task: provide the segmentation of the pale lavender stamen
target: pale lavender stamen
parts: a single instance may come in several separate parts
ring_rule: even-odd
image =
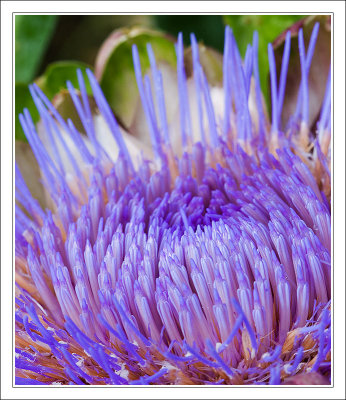
[[[319,28],[319,23],[317,22],[314,26],[314,27],[311,34],[308,50],[306,56],[306,60],[305,64],[306,74],[308,75],[310,68],[313,56],[318,34]],[[296,109],[293,117],[293,121],[295,121],[299,116],[301,112],[302,103],[303,99],[303,90],[302,81],[301,81],[298,95]]]
[[[255,82],[256,103],[259,121],[259,135],[260,143],[263,144],[265,137],[265,128],[264,119],[263,106],[261,96],[260,80],[259,76],[258,55],[258,33],[256,30],[253,35],[253,66]]]
[[[238,135],[239,139],[245,140],[251,140],[252,136],[251,121],[248,105],[248,93],[245,73],[239,51],[234,38],[233,39],[233,54],[235,65],[236,77],[238,88],[240,115],[237,116],[237,120],[239,117],[242,121],[242,128]],[[252,52],[248,53],[248,72],[250,76],[247,78],[251,78],[250,72],[252,70],[249,68]]]
[[[281,67],[280,78],[278,97],[278,121],[282,120],[281,119],[282,107],[283,107],[285,91],[286,81],[288,69],[289,60],[290,52],[291,34],[289,30],[286,35],[284,50]]]
[[[32,120],[29,111],[26,109],[24,109],[24,117],[21,113],[19,117],[22,127],[29,142],[31,146],[42,171],[45,175],[47,184],[51,195],[54,200],[57,198],[55,185],[59,185],[61,189],[65,189],[69,194],[72,201],[75,201],[63,177],[56,168],[39,138]],[[52,170],[54,174],[50,171]]]
[[[48,139],[52,147],[53,153],[56,158],[60,171],[60,173],[64,175],[65,174],[65,170],[63,164],[61,160],[61,157],[56,144],[54,137],[50,128],[52,124],[48,114],[42,104],[38,97],[33,89],[33,86],[29,86],[29,91],[40,114],[46,131],[48,135]],[[56,129],[53,130],[56,131]]]
[[[84,108],[84,116],[81,120],[87,133],[92,141],[95,145],[98,156],[101,147],[97,140],[94,126],[92,113],[91,111],[88,97],[85,83],[81,69],[77,69],[77,77],[80,91]]]
[[[230,120],[231,98],[231,88],[230,69],[229,65],[230,57],[231,33],[231,29],[226,25],[225,34],[224,54],[223,61],[223,76],[224,98],[224,111],[223,130],[223,134],[226,139],[229,133],[230,127]]]
[[[245,82],[247,96],[245,97],[248,98],[250,90],[251,79],[253,67],[253,50],[250,44],[249,44],[246,51],[244,63],[244,68]]]
[[[68,119],[67,122],[69,129],[71,133],[71,137],[79,150],[80,153],[88,165],[93,163],[93,157],[86,146],[80,134],[77,130],[71,119]]]
[[[272,113],[272,125],[271,130],[273,134],[279,133],[278,132],[278,106],[277,91],[276,68],[274,55],[274,51],[271,43],[269,43],[268,46],[268,55],[270,72],[271,88]]]
[[[166,144],[170,143],[169,133],[166,113],[165,104],[164,92],[163,87],[162,76],[161,72],[157,69],[155,57],[150,42],[147,45],[147,52],[149,57],[152,73],[153,75],[155,91],[157,99],[158,106],[160,118],[161,126]]]
[[[318,125],[318,138],[320,143],[322,142],[322,138],[324,134],[325,129],[328,127],[328,122],[330,125],[331,103],[331,69],[330,69],[326,85],[324,101],[323,102],[321,114],[320,119]]]
[[[202,94],[202,90],[201,86],[202,86],[200,73],[198,72],[200,64],[199,61],[198,46],[197,41],[194,34],[191,34],[190,36],[192,51],[193,60],[194,80],[196,88],[197,102],[198,107],[199,123],[201,135],[201,139],[204,146],[206,145],[206,141],[205,132],[203,124],[203,117]]]
[[[45,124],[47,133],[49,134],[49,139],[53,147],[54,154],[57,158],[59,162],[61,173],[65,172],[63,167],[59,151],[56,146],[55,141],[53,135],[49,126],[52,126],[54,130],[54,134],[59,140],[62,146],[64,151],[67,155],[69,160],[78,179],[77,185],[79,186],[79,190],[82,191],[81,183],[86,184],[85,179],[79,168],[75,158],[72,154],[63,137],[58,126],[56,124],[54,120],[47,110],[46,110],[41,101],[36,94],[32,85],[30,91],[37,107]]]
[[[213,147],[217,147],[219,141],[217,131],[215,115],[213,106],[210,94],[209,86],[205,75],[203,72],[201,67],[200,66],[197,70],[197,74],[199,74],[201,78],[202,91],[203,91],[205,102],[206,109],[209,123],[210,134],[211,142]]]
[[[93,121],[90,121],[88,116],[82,106],[81,102],[78,97],[75,89],[70,81],[67,81],[67,87],[69,91],[71,98],[79,116],[84,128],[94,147],[96,151],[97,156],[100,160],[101,156],[101,147],[97,140],[95,131]],[[102,148],[103,152],[104,154],[104,150]]]
[[[303,31],[304,30],[300,29],[298,35],[299,48],[299,52],[301,68],[301,76],[302,98],[302,122],[308,125],[309,113],[309,100],[308,77],[308,69],[306,65],[305,50],[303,35]]]
[[[88,69],[86,70],[91,86],[93,90],[95,100],[109,127],[118,145],[120,152],[126,159],[129,165],[130,171],[134,170],[133,164],[127,148],[122,135],[120,131],[119,126],[112,112],[110,107],[107,102],[104,95],[101,90],[94,76],[91,71]]]
[[[190,109],[187,92],[186,80],[186,76],[184,66],[184,55],[183,40],[182,33],[179,33],[178,37],[178,41],[175,47],[177,58],[177,74],[179,97],[180,121],[181,125],[182,145],[184,150],[190,139],[189,139],[192,134],[190,114]]]
[[[139,56],[137,47],[133,44],[132,49],[136,79],[138,88],[142,103],[143,108],[146,118],[149,129],[151,141],[155,154],[158,159],[162,157],[160,135],[157,127],[154,107],[151,94],[150,85],[147,78],[145,81],[145,85],[143,85],[142,75]]]

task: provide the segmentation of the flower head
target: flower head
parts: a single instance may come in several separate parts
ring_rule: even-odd
[[[272,110],[270,122],[261,95],[257,57],[257,33],[242,62],[231,30],[226,27],[222,88],[210,87],[200,63],[196,38],[192,35],[193,78],[187,79],[184,67],[182,34],[176,43],[178,103],[177,118],[168,121],[166,109],[171,94],[163,91],[163,79],[152,50],[148,44],[151,73],[143,78],[137,49],[133,46],[133,60],[139,92],[151,139],[151,149],[135,153],[139,143],[120,127],[92,72],[87,71],[97,112],[91,108],[82,73],[78,71],[79,90],[68,82],[67,86],[85,133],[78,132],[72,121],[63,119],[36,84],[29,89],[42,119],[36,128],[27,109],[20,116],[20,122],[40,167],[49,207],[44,211],[29,191],[18,168],[16,174],[16,384],[182,384],[280,384],[298,377],[305,382],[329,383],[331,359],[330,171],[331,101],[330,76],[316,132],[309,132],[308,121],[309,104],[308,75],[318,31],[317,24],[311,35],[309,47],[305,50],[302,29],[299,33],[301,81],[296,110],[286,128],[281,125],[290,47],[290,33],[287,34],[279,82],[277,78],[273,48],[269,45]]]

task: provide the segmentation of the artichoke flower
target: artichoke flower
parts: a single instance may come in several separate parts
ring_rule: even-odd
[[[141,104],[142,123],[138,128],[143,135],[133,136],[119,124],[93,73],[86,71],[94,97],[88,96],[82,71],[77,71],[79,89],[67,81],[67,89],[81,123],[80,129],[71,119],[65,120],[36,83],[29,87],[41,119],[36,127],[27,109],[20,116],[21,125],[38,163],[46,196],[46,207],[42,206],[28,188],[20,169],[16,167],[16,217],[15,248],[16,270],[15,353],[17,385],[227,385],[331,384],[331,212],[330,207],[331,81],[329,76],[316,131],[309,129],[309,71],[320,26],[316,23],[306,50],[301,29],[298,34],[301,81],[295,110],[285,127],[282,122],[287,72],[290,58],[290,31],[286,36],[280,75],[276,71],[273,47],[268,45],[272,110],[269,118],[260,88],[257,33],[242,60],[230,27],[225,30],[222,86],[211,86],[203,69],[195,36],[191,35],[192,76],[188,78],[185,70],[183,39],[181,33],[175,46],[177,61],[176,87],[165,92],[163,74],[149,43],[147,47],[151,70],[143,79],[137,47],[133,46],[133,61]],[[175,111],[168,117],[169,104],[176,104]]]

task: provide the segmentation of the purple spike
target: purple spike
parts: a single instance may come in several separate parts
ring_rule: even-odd
[[[250,44],[247,47],[244,64],[244,71],[246,88],[247,98],[248,98],[250,90],[251,79],[253,67],[253,50]]]
[[[86,72],[88,76],[90,84],[92,88],[95,100],[97,104],[100,111],[104,117],[117,143],[121,153],[126,159],[129,165],[130,171],[134,170],[133,164],[127,148],[117,122],[105,97],[98,83],[91,70],[87,69]]]
[[[284,50],[283,57],[281,65],[280,79],[278,95],[278,121],[280,121],[281,117],[282,109],[284,101],[285,90],[287,75],[289,60],[290,52],[291,34],[289,30],[286,35]]]
[[[281,354],[282,348],[282,346],[281,345],[277,345],[271,355],[264,354],[262,357],[262,360],[267,363],[272,363],[278,359]]]
[[[72,380],[74,382],[79,385],[85,385],[85,384],[74,372],[70,367],[65,367],[65,371],[67,374]]]
[[[259,133],[260,143],[262,144],[264,143],[265,135],[264,117],[263,106],[261,96],[260,80],[259,76],[258,55],[258,33],[256,30],[253,35],[253,66],[255,81],[256,100],[257,108],[259,119]]]
[[[269,43],[268,46],[268,55],[270,72],[271,88],[272,113],[272,125],[271,132],[273,133],[277,133],[278,131],[278,108],[277,91],[276,70],[274,54],[273,48],[271,43]]]
[[[42,143],[38,137],[32,120],[29,111],[26,109],[24,109],[24,117],[21,113],[19,117],[21,125],[35,155],[40,167],[42,171],[46,177],[50,190],[51,197],[55,200],[56,198],[56,187],[58,182],[60,183],[60,187],[67,187],[66,183],[57,170],[52,161],[47,154]],[[51,173],[50,169],[53,170],[57,179]]]
[[[306,61],[305,66],[307,75],[308,75],[311,63],[313,56],[316,43],[319,29],[319,23],[316,23],[312,31],[309,43],[309,45],[306,57]],[[293,121],[297,119],[301,111],[303,93],[302,80],[300,84],[299,90],[296,108],[295,113],[293,117]]]
[[[87,164],[92,164],[94,159],[93,158],[85,144],[79,132],[78,132],[71,119],[67,119],[67,123],[71,133],[71,136],[80,152]]]
[[[40,113],[44,120],[50,137],[49,138],[52,144],[54,152],[58,159],[61,171],[64,172],[64,168],[61,160],[59,152],[55,144],[55,139],[54,141],[53,135],[49,127],[50,124],[54,129],[55,135],[59,140],[62,145],[64,151],[67,155],[78,178],[79,178],[78,183],[80,187],[79,180],[86,184],[84,177],[81,172],[74,157],[62,136],[60,130],[51,116],[43,106],[41,101],[36,94],[34,90],[33,86],[30,86],[30,92]],[[82,191],[81,186],[80,189]]]
[[[150,346],[151,343],[150,342],[135,326],[131,321],[120,304],[118,302],[115,295],[113,295],[112,298],[114,304],[117,309],[118,313],[119,312],[126,322],[131,328],[139,339],[143,341],[143,342],[146,346]]]
[[[147,77],[146,84],[146,89],[144,85],[143,85],[141,68],[138,50],[136,45],[132,45],[132,51],[135,74],[138,88],[142,104],[146,118],[149,129],[152,145],[155,151],[156,157],[158,158],[162,157],[161,143],[157,126],[156,119],[154,111],[154,107],[151,100],[151,90],[148,94],[148,92],[150,85]],[[148,99],[148,95],[150,96]]]
[[[198,107],[199,123],[202,141],[203,145],[207,145],[206,144],[205,132],[203,124],[203,117],[202,94],[202,88],[201,77],[199,71],[200,66],[199,59],[198,43],[194,34],[191,34],[190,36],[192,52],[193,61],[194,79],[196,89],[197,103]]]
[[[16,193],[16,197],[21,203],[30,213],[34,220],[38,223],[38,217],[42,219],[44,218],[44,213],[42,209],[37,200],[33,198],[27,186],[26,185],[18,166],[16,162],[15,167],[15,173]]]
[[[201,78],[202,91],[203,91],[209,124],[210,133],[211,141],[212,146],[215,148],[217,147],[219,142],[218,137],[216,126],[216,122],[214,109],[211,98],[210,93],[209,87],[206,76],[205,75],[202,70],[202,66],[197,69],[199,70],[199,74]]]
[[[85,82],[82,71],[79,69],[77,69],[77,77],[84,108],[83,114],[80,114],[81,120],[85,129],[91,140],[95,144],[97,154],[100,156],[100,149],[101,147],[96,138],[96,134],[94,126],[93,118],[88,98]],[[80,103],[78,97],[76,99],[78,103]]]
[[[225,371],[229,376],[234,376],[234,374],[233,372],[228,366],[221,358],[209,339],[207,339],[206,344],[211,354],[220,365]]]
[[[322,139],[324,132],[324,131],[328,125],[327,126],[327,121],[330,116],[331,112],[331,68],[330,68],[326,86],[324,99],[320,116],[320,119],[318,125],[318,134],[319,142],[322,143]]]
[[[232,298],[231,301],[233,306],[240,316],[241,314],[243,318],[243,321],[248,331],[253,349],[256,351],[258,346],[257,345],[256,338],[253,330],[250,324],[238,302],[235,298]]]
[[[183,223],[186,230],[187,231],[189,231],[189,225],[190,227],[187,217],[183,208],[180,208],[180,212]]]
[[[32,85],[30,85],[29,88],[30,93],[39,112],[43,120],[44,125],[46,132],[47,132],[49,141],[52,147],[54,156],[56,156],[57,162],[59,166],[61,174],[65,174],[65,170],[57,147],[56,144],[54,137],[50,128],[51,125],[53,125],[49,115],[44,107],[42,103],[36,94]],[[56,126],[55,128],[54,126],[55,130],[56,132]]]
[[[280,385],[281,381],[281,379],[280,375],[281,369],[279,365],[275,366],[270,368],[270,376],[269,385]]]
[[[166,368],[162,368],[161,370],[150,376],[142,377],[139,380],[130,382],[131,385],[147,385],[152,382],[154,382],[161,378],[163,376],[168,372],[168,369]]]
[[[303,35],[303,31],[304,30],[300,29],[298,34],[299,52],[301,67],[301,76],[302,98],[302,122],[308,125],[309,115],[309,104],[308,73],[308,69],[306,65],[305,50]]]
[[[158,151],[162,153],[161,146],[161,139],[156,118],[155,108],[152,94],[150,80],[148,75],[144,75],[144,82],[145,92],[149,110],[150,111],[151,119],[153,122],[153,127],[155,139],[155,143],[157,143]]]
[[[225,342],[219,347],[218,352],[219,353],[223,352],[226,347],[230,344],[236,335],[239,329],[240,329],[243,322],[243,314],[239,315],[234,325],[230,334]]]
[[[320,23],[318,22],[316,22],[312,31],[309,44],[306,60],[306,66],[309,70],[311,63],[314,52],[315,47],[317,39],[319,28]]]
[[[43,102],[52,114],[54,117],[63,128],[64,130],[69,131],[65,121],[63,119],[49,100],[48,98],[39,87],[36,83],[33,83],[32,86],[34,90],[38,96]]]
[[[183,37],[181,31],[178,35],[178,40],[175,46],[176,53],[177,59],[177,72],[178,86],[179,96],[181,129],[182,139],[182,145],[184,150],[188,142],[188,141],[192,134],[192,131],[190,115],[190,109],[188,96],[186,84],[186,78],[184,66],[184,56]]]
[[[223,130],[223,134],[226,139],[230,129],[231,98],[231,88],[230,67],[229,65],[231,56],[230,55],[231,51],[230,47],[232,43],[231,36],[232,35],[230,27],[226,25],[225,32],[224,54],[223,61],[223,76],[224,98],[224,113]]]
[[[147,45],[147,52],[149,57],[152,73],[153,75],[155,91],[158,104],[159,113],[160,117],[161,127],[166,144],[170,143],[169,133],[165,105],[165,100],[163,86],[162,76],[161,72],[157,69],[155,57],[150,42]]]
[[[311,370],[311,372],[317,371],[318,368],[320,364],[323,360],[324,354],[324,346],[326,338],[326,335],[325,330],[328,324],[330,324],[330,312],[327,307],[323,310],[321,320],[319,324],[318,331],[318,335],[319,342],[318,353],[317,358]]]
[[[295,358],[292,364],[288,369],[287,372],[290,374],[294,373],[296,370],[299,364],[302,360],[304,353],[304,349],[301,345],[298,350],[296,354]]]
[[[101,157],[101,147],[96,138],[96,135],[94,125],[92,118],[88,118],[82,106],[81,102],[76,93],[75,89],[70,81],[67,81],[67,87],[74,105],[78,113],[81,122],[96,151],[98,159],[102,158]]]
[[[231,75],[232,77],[232,85],[234,88],[233,92],[239,94],[235,96],[235,100],[237,113],[237,133],[238,139],[243,141],[247,140],[251,138],[251,124],[247,101],[247,95],[244,72],[239,51],[236,45],[234,37],[232,37],[232,46],[231,44],[233,70]]]
[[[201,355],[196,349],[190,346],[186,343],[185,342],[185,346],[188,351],[193,355],[195,356],[197,360],[201,361],[202,363],[207,365],[213,368],[217,368],[218,366],[218,364],[209,360]]]
[[[79,132],[77,136],[70,131],[70,125],[66,123],[49,100],[47,97],[37,85],[34,82],[32,86],[38,97],[40,98],[57,121],[62,127],[71,137],[74,141],[76,145],[77,149],[79,149],[80,148],[79,143],[81,142],[83,143],[82,139],[78,136],[80,136]],[[95,145],[96,149],[97,152],[99,144],[97,142],[93,141]],[[82,121],[84,124],[85,120],[83,117]]]

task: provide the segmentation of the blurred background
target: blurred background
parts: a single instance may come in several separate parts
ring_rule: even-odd
[[[265,38],[267,42],[274,40],[278,34],[304,16],[294,15],[166,15],[17,15],[16,20],[16,81],[29,82],[38,75],[43,72],[49,63],[62,60],[78,60],[93,65],[98,51],[102,43],[113,30],[126,26],[143,26],[161,30],[176,37],[179,32],[183,32],[185,45],[189,45],[190,32],[194,32],[198,40],[209,46],[223,52],[224,27],[227,23],[232,27],[240,49],[243,54],[248,43],[252,41],[253,30],[259,30],[261,38]]]
[[[183,32],[185,45],[190,46],[190,33],[194,32],[198,41],[204,44],[213,60],[218,60],[212,50],[223,53],[224,29],[226,24],[231,26],[242,56],[245,55],[247,44],[252,42],[253,33],[256,29],[259,34],[259,60],[262,89],[266,100],[269,105],[267,46],[269,42],[277,41],[275,47],[280,54],[283,40],[280,34],[293,25],[301,26],[308,17],[299,15],[130,15],[17,15],[15,21],[15,60],[16,138],[20,140],[26,140],[18,123],[17,114],[28,106],[34,120],[38,119],[27,85],[35,81],[51,99],[64,88],[66,80],[76,81],[75,75],[76,67],[84,70],[87,66],[94,70],[100,47],[114,30],[135,27],[142,29],[129,42],[138,44],[140,51],[142,42],[152,41],[155,52],[163,57],[168,54],[167,49],[171,50],[171,40],[176,38],[178,32]],[[132,57],[128,47],[111,44],[111,58],[108,53],[107,65],[102,67],[98,78],[112,107],[116,114],[122,111],[117,109],[118,105],[112,97],[114,90],[121,92],[121,79],[124,83],[127,78],[123,71],[126,65],[132,65]],[[330,56],[330,31],[329,33],[329,58]],[[124,31],[128,36],[132,29]],[[116,51],[113,62],[109,62]]]

